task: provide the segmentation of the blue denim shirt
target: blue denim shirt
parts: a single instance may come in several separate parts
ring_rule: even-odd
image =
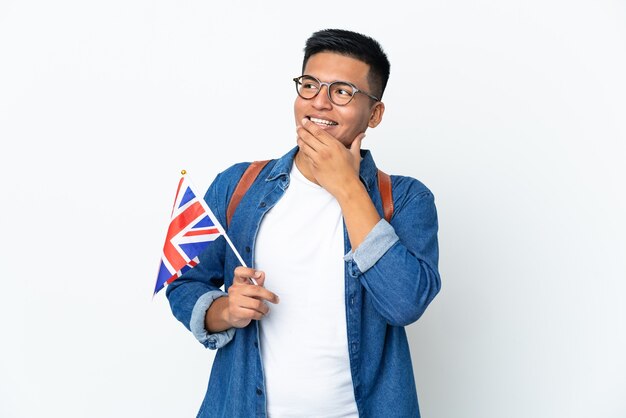
[[[394,207],[394,214],[389,224],[382,218],[357,249],[353,252],[344,226],[345,258],[345,304],[350,367],[358,411],[361,417],[420,417],[408,342],[404,328],[418,319],[441,288],[438,267],[437,218],[433,195],[422,183],[409,177],[391,176]],[[204,315],[214,299],[227,295],[219,288],[231,286],[235,267],[240,263],[223,238],[218,238],[200,257],[200,263],[168,286],[166,293],[174,316],[184,324],[204,346],[217,351],[208,386],[198,417],[266,417],[266,402],[263,367],[260,354],[258,321],[253,321],[247,327],[209,334],[204,327]],[[253,255],[256,236],[263,216],[275,205],[289,185],[289,174],[298,147],[279,159],[271,161],[263,170],[239,204],[227,233],[249,267],[254,265]],[[205,199],[222,225],[226,226],[226,210],[232,194],[248,163],[239,163],[219,174],[206,193]],[[377,178],[377,169],[369,151],[363,150],[360,171],[361,179],[381,216],[383,212]],[[320,297],[324,297],[324,289],[319,289]]]

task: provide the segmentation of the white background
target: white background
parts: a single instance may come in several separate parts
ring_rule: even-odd
[[[238,161],[278,157],[295,145],[292,77],[300,74],[303,43],[314,30],[335,26],[364,32],[380,40],[392,62],[384,122],[364,140],[384,171],[418,177],[434,191],[439,212],[442,290],[424,316],[408,329],[422,414],[426,418],[626,417],[626,164],[626,4],[618,0],[434,1],[405,2],[337,1],[298,2],[120,1],[0,1],[0,255],[2,282],[0,297],[0,417],[193,417],[205,392],[213,353],[204,349],[171,315],[164,293],[151,296],[179,172],[185,167],[198,187],[204,191],[218,172]]]

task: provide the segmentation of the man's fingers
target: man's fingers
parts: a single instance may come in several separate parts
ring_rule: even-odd
[[[239,266],[235,268],[234,272],[234,276],[237,277],[251,277],[257,273],[257,270],[251,268],[240,266]]]
[[[314,148],[309,145],[302,137],[298,136],[297,141],[297,143],[304,155],[310,158],[311,158],[311,154],[312,155],[316,152]]]
[[[242,283],[236,283],[228,288],[229,310],[229,320],[233,326],[240,327],[248,325],[250,320],[259,320],[269,313],[270,308],[266,302],[278,303],[279,299],[277,295],[260,286],[256,286]],[[263,280],[264,276],[258,278]]]
[[[269,306],[265,303],[258,299],[250,298],[245,298],[240,301],[237,307],[250,310],[263,314],[261,315],[266,315],[269,311]]]
[[[323,131],[323,130],[314,123],[312,122],[307,118],[303,118],[301,121],[301,125],[303,129],[309,132],[314,136],[318,136],[325,131]]]
[[[360,152],[362,140],[366,137],[365,133],[360,133],[354,140],[351,145],[350,148],[351,153],[353,153],[353,155],[357,155],[360,159]]]
[[[259,300],[265,300],[275,304],[279,302],[279,297],[272,292],[260,286],[251,286],[241,289],[241,295]]]
[[[254,269],[240,266],[235,268],[233,282],[241,284],[242,283],[250,283],[250,278],[254,278],[256,280],[264,276],[264,274],[262,271],[258,271]]]
[[[350,147],[350,152],[355,160],[355,161],[360,162],[361,157],[360,153],[362,140],[365,138],[365,133],[362,133],[358,135],[352,143]]]
[[[265,273],[263,272],[262,271],[260,275],[257,275],[260,277],[255,277],[256,283],[257,281],[258,286],[264,286],[265,278]]]
[[[306,118],[303,118],[301,122],[302,124],[302,129],[311,135],[320,142],[324,143],[324,140],[329,138],[330,134],[313,122]]]
[[[240,298],[253,298],[259,300],[265,300],[275,304],[279,302],[279,298],[277,295],[263,287],[265,280],[265,273],[261,271],[257,271],[253,269],[242,267],[236,267],[233,285],[228,288],[229,296],[237,300]],[[250,277],[254,277],[258,284],[258,286],[251,285]]]
[[[319,150],[320,146],[329,145],[334,141],[337,141],[337,139],[316,124],[305,118],[302,121],[302,125],[297,128],[298,135],[314,149]]]
[[[242,323],[243,327],[249,324],[250,320],[261,320],[268,313],[262,313],[255,310],[244,308],[238,308],[234,313],[237,318],[237,322]]]
[[[311,151],[316,152],[324,145],[314,134],[304,128],[300,126],[297,129],[298,140],[303,142]]]
[[[243,307],[234,306],[229,309],[230,313],[229,317],[232,325],[238,328],[242,328],[248,325],[251,320],[260,320],[269,313],[269,307],[267,312],[264,313],[256,310]]]

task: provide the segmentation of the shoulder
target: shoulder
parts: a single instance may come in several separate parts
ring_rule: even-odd
[[[224,197],[230,196],[249,164],[249,162],[241,162],[243,163],[238,163],[231,166],[225,170],[217,174],[215,178],[210,185],[207,191],[206,196],[207,199],[211,198]]]
[[[258,172],[248,172],[249,179],[259,179],[262,172],[270,168],[277,160],[262,160],[264,161],[246,162],[240,162],[232,165],[217,175],[209,187],[205,197],[207,201],[211,200],[215,204],[219,205],[228,202],[247,171],[255,162],[263,163],[263,168]]]
[[[234,189],[243,175],[253,162],[241,162],[229,167],[217,175],[211,187],[215,186],[221,188],[229,190]],[[266,163],[260,172],[259,177],[264,173],[268,173],[275,170],[280,173],[288,172],[298,147],[295,147],[279,158],[260,160],[253,161],[255,162]]]
[[[431,191],[424,183],[419,180],[412,177],[400,175],[391,175],[392,186],[394,191],[398,194],[404,194],[415,195],[428,194],[432,195]]]
[[[431,190],[421,181],[412,177],[400,175],[391,175],[393,202],[394,200],[394,206],[397,210],[401,210],[405,207],[410,206],[420,206],[430,207],[434,206],[434,196]]]
[[[423,183],[415,178],[409,176],[394,174],[390,174],[391,183],[393,195],[395,201],[396,196],[412,196],[426,194],[432,194],[428,187]],[[371,184],[375,182],[376,174],[377,172],[390,173],[382,167],[379,167],[374,160],[372,153],[369,150],[363,149],[361,154],[363,158],[361,162],[361,173],[365,181]]]
[[[230,184],[236,184],[239,180],[248,167],[250,166],[251,162],[239,162],[218,173],[212,185],[216,184],[222,186],[226,186]]]

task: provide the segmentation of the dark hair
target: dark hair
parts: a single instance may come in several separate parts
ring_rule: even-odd
[[[325,52],[332,52],[351,57],[359,60],[369,65],[368,81],[372,90],[371,93],[381,99],[388,81],[390,70],[390,63],[385,53],[379,43],[372,38],[356,32],[338,29],[326,29],[315,32],[306,42],[304,50],[305,53],[302,68],[303,73],[306,65],[310,57],[316,53]]]

